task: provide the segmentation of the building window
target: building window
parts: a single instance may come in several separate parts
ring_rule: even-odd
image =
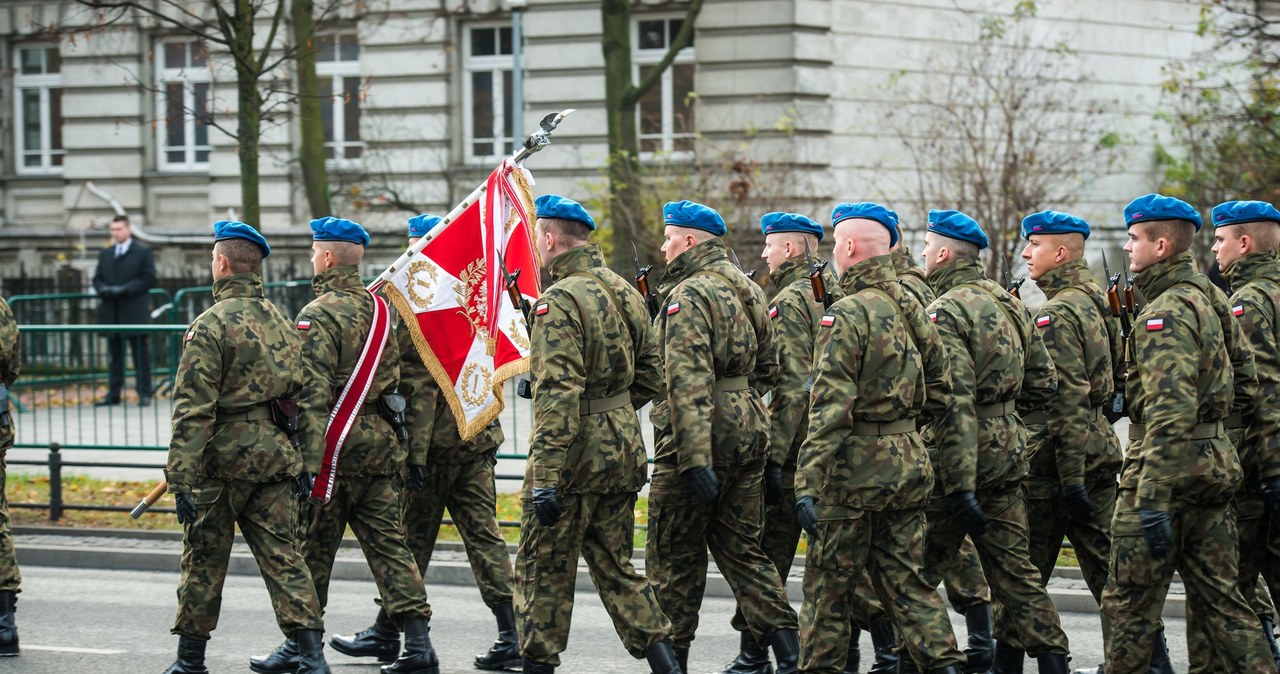
[[[211,149],[209,138],[211,75],[208,62],[208,50],[201,40],[166,40],[159,44],[157,50],[157,128],[159,164],[160,170],[207,170]]]
[[[640,99],[638,114],[640,150],[643,156],[661,152],[682,155],[691,154],[694,148],[695,123],[694,92],[694,49],[692,35],[688,45],[679,51],[671,65],[661,76],[659,82]],[[683,25],[683,18],[649,18],[636,21],[635,52],[633,60],[637,69],[637,81],[644,78],[661,59]]]
[[[514,65],[511,26],[469,26],[464,32],[464,83],[464,107],[466,159],[471,162],[497,161],[513,152],[513,120],[509,110],[512,98],[512,73]]]
[[[15,67],[14,74],[15,105],[16,171],[26,174],[58,173],[62,171],[64,152],[62,136],[62,95],[59,50],[54,46],[19,46],[15,51]]]
[[[361,99],[362,95],[359,62],[359,43],[356,34],[342,33],[315,36],[317,84],[320,95],[329,97],[329,103],[322,105],[322,119],[325,143],[325,158],[338,164],[361,159],[364,147],[360,133]]]

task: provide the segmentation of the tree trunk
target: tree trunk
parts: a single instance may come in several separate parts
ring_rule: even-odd
[[[261,118],[261,99],[258,87],[258,75],[253,42],[255,11],[251,0],[237,0],[234,18],[233,35],[229,35],[237,74],[237,110],[239,144],[238,151],[242,197],[242,221],[255,227],[261,228],[261,210],[259,190],[259,150]]]
[[[610,220],[612,248],[611,267],[622,270],[632,264],[631,244],[638,238],[643,242],[645,237],[637,237],[638,229],[636,223],[642,221],[639,186],[640,172],[636,111],[634,103],[628,104],[632,85],[631,11],[630,0],[602,0],[602,46],[605,63],[607,124],[609,153],[608,160]]]
[[[296,51],[300,143],[298,157],[304,187],[311,218],[317,218],[331,215],[330,197],[324,153],[324,137],[321,94],[318,90],[314,41],[314,0],[292,0],[291,10],[293,39]]]

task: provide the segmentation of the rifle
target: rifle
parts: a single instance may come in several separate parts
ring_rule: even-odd
[[[513,273],[510,273],[505,266],[505,262],[502,254],[498,251],[498,257],[500,268],[505,280],[505,288],[514,307],[520,309],[526,320],[527,325],[529,321],[530,311],[530,304],[519,290],[517,281],[522,270],[518,269]]]
[[[1132,330],[1130,315],[1133,303],[1132,279],[1127,279],[1123,302],[1119,288],[1120,272],[1111,275],[1104,251],[1103,256],[1104,272],[1108,277],[1106,295],[1112,317],[1119,318],[1121,326],[1121,368],[1127,378],[1130,358],[1129,341]],[[1125,414],[1125,392],[1121,390],[1114,393],[1107,416],[1113,423]]]
[[[728,254],[730,255],[732,263],[742,272],[746,275],[749,280],[754,280],[757,270],[755,269],[745,270],[742,266],[735,251],[731,248],[728,248]]]
[[[807,238],[803,238],[806,258],[810,265],[810,272],[808,276],[815,301],[822,303],[824,310],[829,309],[833,302],[832,296],[826,289],[823,274],[830,261],[819,261],[814,259],[810,250]]]
[[[659,310],[659,306],[657,296],[651,289],[648,278],[653,266],[652,264],[641,266],[638,256],[638,250],[636,249],[634,241],[632,240],[633,256],[637,270],[635,278],[635,283],[638,290],[644,299],[646,307],[651,319],[655,318],[658,314]]]
[[[1002,252],[1002,257],[1004,265],[1006,291],[1015,298],[1020,298],[1020,289],[1027,277],[1021,277],[1014,279],[1011,274],[1011,266],[1007,255]]]

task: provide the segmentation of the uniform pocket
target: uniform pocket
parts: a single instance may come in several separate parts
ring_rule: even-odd
[[[216,482],[208,481],[192,487],[192,498],[195,505],[200,508],[206,508],[218,502],[225,490],[225,485],[220,482]]]

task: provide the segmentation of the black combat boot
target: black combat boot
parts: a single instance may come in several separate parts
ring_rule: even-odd
[[[1037,658],[1038,670],[1040,674],[1070,674],[1068,666],[1068,656],[1064,654],[1042,653]]]
[[[352,657],[376,657],[379,662],[394,662],[398,656],[400,648],[400,635],[399,631],[384,610],[380,608],[373,625],[351,637],[335,635],[330,640],[330,644],[336,651]]]
[[[1025,653],[1022,649],[1013,646],[1005,642],[997,642],[994,651],[993,665],[989,674],[1023,674]]]
[[[749,630],[744,630],[740,635],[740,652],[733,662],[731,662],[721,674],[773,674],[773,669],[769,657],[768,648],[758,644]]]
[[[963,674],[964,670],[958,663],[944,667],[931,669],[929,674]]]
[[[964,650],[967,662],[963,669],[967,674],[988,673],[992,668],[995,645],[991,631],[991,624],[990,603],[981,603],[970,607],[965,612],[965,618],[968,634],[967,646]]]
[[[651,670],[652,674],[685,674],[677,659],[677,653],[670,642],[658,642],[648,647],[645,651],[645,656]]]
[[[19,655],[19,638],[15,620],[16,602],[16,593],[12,591],[0,592],[0,657],[11,657]]]
[[[779,629],[769,635],[768,639],[773,651],[776,666],[776,674],[797,674],[800,647],[798,629]]]
[[[861,631],[859,627],[855,624],[851,624],[851,633],[848,647],[846,663],[843,670],[843,674],[858,674],[860,670],[860,654],[859,643]]]
[[[1165,636],[1165,632],[1162,628],[1156,635],[1154,641],[1152,655],[1149,670],[1149,674],[1176,674],[1169,657]],[[1098,674],[1102,674],[1101,667]]]
[[[897,669],[894,671],[898,674],[920,674],[920,671],[913,657],[908,650],[904,648],[898,655]]]
[[[205,653],[207,641],[180,635],[176,661],[166,670],[164,674],[208,674],[208,670],[205,665]]]
[[[898,657],[895,651],[896,646],[893,623],[886,617],[882,616],[873,620],[870,626],[870,631],[873,645],[875,660],[868,674],[892,674],[897,670]]]
[[[534,662],[526,659],[522,661],[522,670],[523,674],[554,674],[555,666]]]
[[[323,652],[323,633],[319,630],[296,630],[295,635],[295,640],[299,650],[299,659],[296,674],[330,674],[330,669],[325,660]]]
[[[1278,644],[1275,632],[1275,625],[1271,618],[1267,617],[1262,619],[1262,625],[1265,637],[1269,645],[1272,656],[1276,663],[1278,669],[1280,669],[1280,644]],[[16,649],[16,635],[15,633],[14,643]],[[1,636],[0,638],[0,644],[4,643]]]
[[[474,664],[477,669],[486,670],[517,670],[522,667],[522,660],[519,653],[517,633],[513,608],[512,604],[505,604],[492,609],[497,622],[498,632],[498,637],[487,653],[476,656]]]
[[[292,638],[288,638],[272,652],[264,656],[250,657],[250,669],[260,674],[291,674],[298,669],[299,657],[298,643]]]
[[[427,619],[420,617],[404,618],[404,652],[394,663],[381,667],[382,674],[439,674],[438,660],[429,638],[429,625]]]
[[[677,662],[682,672],[689,672],[688,668],[689,646],[680,647],[676,645],[675,650]]]

